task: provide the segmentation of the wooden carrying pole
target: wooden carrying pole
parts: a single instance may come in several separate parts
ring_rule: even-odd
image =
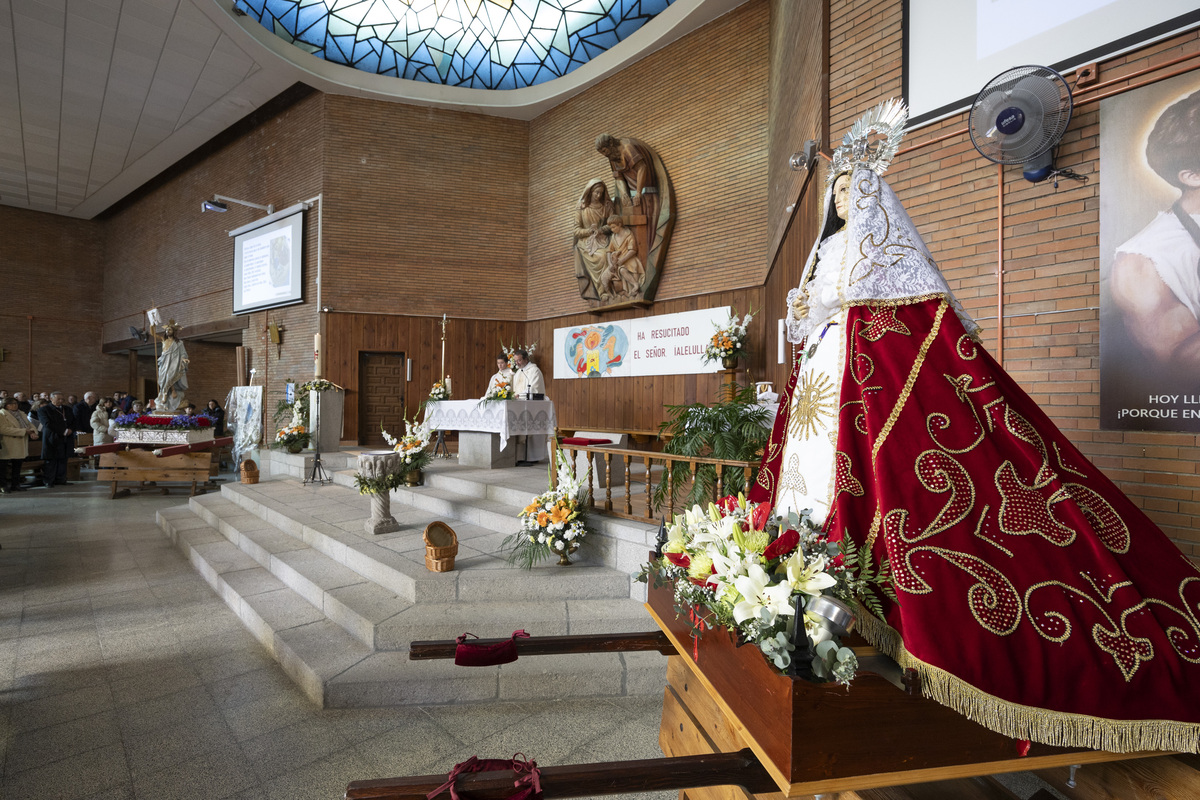
[[[740,786],[754,794],[776,791],[775,783],[750,749],[746,748],[737,752],[581,765],[546,767],[539,770],[539,783],[545,798],[579,797],[725,785]],[[422,800],[447,782],[446,774],[356,781],[349,784],[344,795],[347,800]],[[513,796],[515,775],[512,770],[461,774],[456,780],[456,793],[474,800],[500,800]],[[438,796],[449,798],[449,789]]]

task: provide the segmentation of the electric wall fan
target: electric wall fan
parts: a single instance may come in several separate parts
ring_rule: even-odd
[[[1029,65],[1008,69],[988,82],[977,96],[970,111],[968,126],[972,143],[982,156],[994,162],[1006,165],[1024,164],[1023,176],[1030,182],[1039,182],[1050,177],[1064,176],[1083,181],[1088,179],[1069,170],[1054,168],[1053,151],[1066,131],[1072,115],[1073,103],[1070,89],[1062,76],[1048,67]]]

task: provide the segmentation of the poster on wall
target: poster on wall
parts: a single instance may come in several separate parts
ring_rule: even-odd
[[[554,335],[555,379],[596,378],[712,373],[720,370],[720,363],[703,363],[704,350],[717,326],[727,324],[731,313],[729,306],[624,320],[609,321],[556,329]]]
[[[1100,403],[1102,429],[1200,432],[1200,73],[1193,72],[1102,100],[1100,112],[1100,162],[1101,174],[1099,251],[1100,259]]]

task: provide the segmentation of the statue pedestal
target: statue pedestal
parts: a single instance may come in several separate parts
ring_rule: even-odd
[[[319,437],[320,451],[325,452],[335,452],[339,449],[343,426],[345,393],[337,389],[323,392],[309,391],[309,431],[316,431]]]

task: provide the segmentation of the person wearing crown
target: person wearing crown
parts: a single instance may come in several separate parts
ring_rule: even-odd
[[[881,176],[899,146],[908,111],[889,100],[857,122],[833,156],[820,235],[788,300],[787,330],[797,355],[750,500],[771,503],[777,513],[808,508],[831,540],[848,539],[878,567],[889,570],[896,600],[881,595],[882,618],[859,608],[859,629],[867,640],[921,676],[925,694],[987,727],[1018,740],[1113,751],[1168,750],[1200,751],[1200,617],[1200,570],[1074,446],[978,342],[978,327],[959,305],[896,195]]]

